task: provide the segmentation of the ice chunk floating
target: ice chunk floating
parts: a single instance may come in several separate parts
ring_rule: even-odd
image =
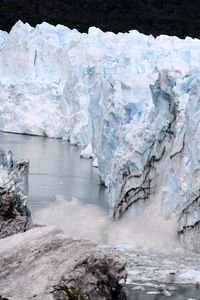
[[[199,146],[200,100],[200,41],[189,37],[184,40],[163,35],[156,38],[144,35],[134,30],[124,34],[105,33],[94,27],[90,28],[87,35],[60,25],[55,27],[46,23],[39,25],[34,28],[19,21],[13,28],[10,33],[0,32],[0,130],[21,133],[28,133],[66,139],[72,143],[84,146],[83,156],[94,158],[95,166],[98,166],[102,182],[107,186],[113,218],[118,219],[125,215],[135,218],[140,215],[159,216],[169,219],[176,219],[178,233],[182,241],[192,250],[199,251],[200,197],[200,150]]]

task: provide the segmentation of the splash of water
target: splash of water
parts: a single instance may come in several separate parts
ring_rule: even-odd
[[[66,201],[63,197],[58,196],[55,203],[37,213],[33,218],[35,222],[48,225],[53,225],[61,229],[70,237],[77,239],[87,239],[99,244],[104,244],[110,246],[117,246],[125,248],[129,247],[144,249],[160,249],[173,248],[177,246],[176,227],[176,223],[173,219],[167,220],[163,217],[157,215],[156,217],[152,215],[151,210],[148,214],[148,209],[139,217],[132,219],[128,217],[114,223],[109,217],[104,210],[95,205],[84,203],[73,197],[70,201]]]

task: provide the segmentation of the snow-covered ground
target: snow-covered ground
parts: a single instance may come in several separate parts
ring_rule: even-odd
[[[67,139],[72,143],[88,147],[81,154],[86,157],[95,157],[95,166],[99,166],[100,177],[108,188],[108,196],[114,218],[118,219],[128,213],[132,218],[145,213],[155,219],[159,216],[169,219],[175,219],[178,225],[177,231],[184,242],[191,250],[199,251],[199,226],[200,222],[199,195],[200,158],[199,135],[200,107],[199,103],[200,57],[200,41],[188,37],[184,40],[163,35],[156,38],[144,35],[134,30],[124,34],[105,33],[94,27],[90,28],[88,34],[79,32],[60,25],[54,26],[44,23],[33,28],[27,24],[18,21],[9,34],[0,31],[0,130],[22,133],[29,133]]]

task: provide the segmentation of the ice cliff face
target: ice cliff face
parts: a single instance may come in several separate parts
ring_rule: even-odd
[[[152,97],[149,97],[150,101],[141,109],[142,101],[139,102],[140,108],[135,108],[133,101],[132,104],[134,108],[132,122],[122,122],[121,127],[117,127],[118,134],[114,133],[113,136],[114,141],[118,138],[110,165],[104,163],[108,169],[103,169],[103,173],[108,170],[107,182],[108,182],[109,199],[113,209],[113,216],[117,219],[127,213],[133,217],[135,217],[143,213],[147,207],[152,209],[149,212],[155,216],[160,215],[166,218],[170,218],[174,217],[178,222],[178,232],[180,237],[189,249],[199,252],[199,228],[200,220],[199,199],[200,195],[199,176],[200,162],[199,133],[200,135],[199,126],[200,74],[199,70],[193,71],[183,76],[180,71],[168,71],[164,70],[160,72],[159,77],[155,84],[150,86]],[[126,111],[124,108],[124,116],[126,116]],[[111,138],[113,131],[110,130]],[[105,148],[103,141],[102,148]],[[103,121],[107,123],[107,118]],[[147,92],[144,88],[143,93]],[[109,137],[107,141],[112,140]]]
[[[84,39],[76,30],[72,31],[62,26],[55,27],[44,23],[34,29],[28,25],[18,22],[13,28],[8,36],[5,32],[1,32],[0,77],[0,93],[1,109],[0,128],[5,131],[43,135],[53,137],[69,139],[72,143],[85,144],[89,143],[88,138],[89,134],[87,124],[88,120],[86,108],[88,104],[87,91],[84,87],[84,65],[87,65],[87,58],[84,57]],[[87,79],[85,84],[88,88]]]
[[[97,154],[101,173],[108,187],[109,201],[113,209],[113,215],[116,220],[126,213],[134,217],[143,213],[148,206],[153,208],[149,211],[155,215],[161,215],[167,218],[175,217],[178,221],[178,231],[181,238],[191,250],[199,251],[199,239],[198,234],[200,217],[199,202],[199,156],[199,104],[200,94],[199,85],[200,75],[199,70],[193,70],[185,74],[180,71],[172,71],[162,70],[155,84],[150,84],[152,79],[148,77],[137,75],[130,82],[126,79],[113,79],[115,89],[104,98],[105,112],[102,114],[100,140],[94,143],[98,148]]]
[[[90,28],[88,34],[83,34],[59,25],[55,27],[44,23],[33,28],[18,21],[9,34],[0,32],[0,130],[43,135],[67,139],[72,143],[87,146],[82,155],[93,157],[98,164],[101,178],[108,188],[108,196],[112,209],[114,218],[119,218],[127,213],[133,216],[142,214],[146,208],[152,206],[153,211],[168,218],[173,217],[177,219],[179,225],[178,232],[182,239],[196,249],[198,245],[191,241],[198,231],[200,218],[199,203],[199,165],[200,161],[199,144],[199,88],[200,40],[188,38],[182,40],[175,37],[162,36],[158,37],[146,36],[134,31],[124,34],[104,33],[95,28]]]
[[[92,137],[96,138],[100,124],[98,116],[94,123],[95,112],[92,108],[96,110],[98,105],[102,106],[102,114],[104,114],[104,108],[108,109],[103,102],[102,97],[107,97],[107,92],[112,98],[112,89],[116,90],[115,83],[118,76],[118,81],[135,77],[136,74],[150,76],[149,81],[154,82],[160,69],[166,68],[171,69],[179,69],[187,71],[196,66],[200,59],[198,55],[200,41],[188,38],[184,41],[174,37],[161,36],[155,39],[151,36],[145,36],[135,31],[125,34],[116,35],[110,32],[104,33],[95,28],[90,28],[89,34],[82,34],[75,30],[71,30],[66,27],[59,25],[55,27],[45,23],[39,25],[34,28],[19,21],[13,28],[10,33],[0,31],[0,96],[1,106],[0,129],[6,131],[21,132],[68,139],[75,144],[88,145]],[[88,111],[89,105],[91,107],[92,121]],[[124,93],[124,88],[122,92],[118,86],[118,92]],[[139,84],[143,87],[147,82]],[[115,95],[119,100],[119,95]]]

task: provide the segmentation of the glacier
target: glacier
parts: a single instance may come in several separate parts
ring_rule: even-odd
[[[190,250],[199,251],[200,197],[199,173],[200,167],[199,131],[200,113],[200,93],[199,89],[200,71],[200,40],[188,37],[184,39],[162,35],[156,38],[144,35],[135,30],[125,33],[102,32],[99,28],[91,27],[87,33],[82,34],[61,25],[53,26],[43,22],[34,28],[19,21],[12,29],[10,33],[0,31],[0,130],[10,132],[40,135],[68,140],[73,144],[83,146],[82,156],[94,158],[94,165],[98,167],[101,180],[107,188],[112,217],[118,219],[124,216],[134,218],[149,210],[149,215],[176,219],[178,236]]]

